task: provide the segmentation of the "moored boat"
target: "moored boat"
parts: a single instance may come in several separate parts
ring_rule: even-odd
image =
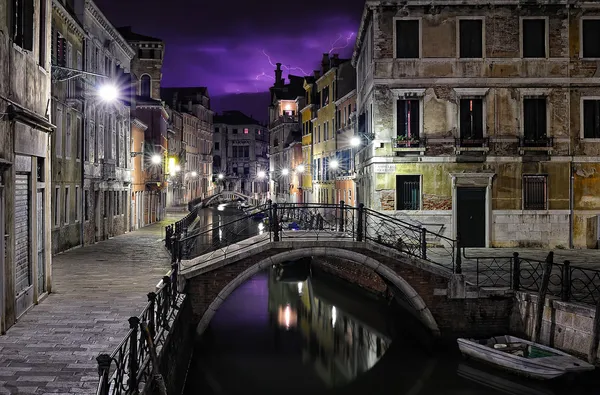
[[[456,340],[460,350],[464,356],[488,363],[517,374],[532,378],[543,380],[552,379],[568,374],[579,373],[593,370],[595,366],[559,350],[526,340],[506,335],[480,340],[460,338]]]

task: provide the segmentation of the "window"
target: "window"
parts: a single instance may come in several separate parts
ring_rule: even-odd
[[[82,221],[81,220],[81,191],[79,186],[75,186],[75,192],[76,190],[75,196],[76,202],[75,200],[76,218],[76,222]]]
[[[69,112],[66,115],[66,120],[65,141],[65,158],[70,160],[72,149],[71,139],[72,135],[72,116]]]
[[[420,113],[420,105],[419,100],[401,100],[403,99],[397,101],[397,136],[402,137],[418,139],[419,137]]]
[[[420,176],[416,175],[396,175],[396,210],[420,210]]]
[[[464,98],[460,100],[460,137],[463,139],[483,139],[483,101],[481,98],[477,99],[471,98]]]
[[[12,27],[12,37],[15,44],[24,49],[29,51],[33,51],[34,16],[34,0],[12,0],[12,19],[11,23]]]
[[[214,149],[216,150],[220,150],[220,144],[219,142],[215,142],[214,145]]]
[[[215,127],[215,133],[219,133],[219,128],[217,127]]]
[[[584,138],[600,138],[600,99],[593,100],[583,100],[583,134]]]
[[[89,192],[90,191],[86,190],[84,192],[84,217],[85,221],[88,221],[89,219]]]
[[[523,100],[524,110],[524,136],[525,140],[534,141],[543,140],[547,135],[546,126],[547,122],[546,117],[546,98],[527,98]]]
[[[546,58],[546,19],[524,19],[522,22],[522,40],[523,58]]]
[[[582,22],[582,58],[600,58],[600,42],[597,37],[600,37],[600,19],[583,19]]]
[[[60,199],[60,187],[55,187],[54,196],[54,206],[53,204],[54,210],[54,224],[56,227],[60,226],[60,206],[61,208]]]
[[[395,37],[396,41],[396,58],[419,58],[420,54],[420,49],[419,20],[396,20],[396,33]]]
[[[273,146],[276,147],[279,145],[278,139],[276,137],[274,140]]]
[[[233,128],[232,130],[232,134],[238,134],[238,129],[237,128]]]
[[[459,52],[460,58],[483,58],[483,21],[480,19],[474,19],[472,20],[468,19],[466,20],[459,20],[459,44],[460,42]]]
[[[109,193],[108,191],[104,191],[103,196],[104,203],[104,207],[103,218],[107,218],[108,217],[109,207]]]
[[[244,134],[249,134],[249,129],[248,128],[244,128],[243,132],[244,130]]]
[[[41,67],[46,68],[46,31],[47,9],[47,1],[40,1],[40,19],[38,39],[39,40],[38,47],[38,62]]]
[[[69,208],[70,200],[70,187],[66,185],[65,190],[64,206],[65,220],[65,224],[69,224],[70,222],[70,206]]]
[[[143,97],[150,97],[151,85],[151,81],[150,76],[146,75],[143,75],[140,80],[140,95]]]
[[[82,122],[82,118],[77,116],[76,121],[76,154],[75,156],[77,160],[81,159],[82,139],[82,129],[83,127]]]
[[[329,86],[327,86],[323,88],[322,93],[322,100],[323,106],[327,106],[329,103]]]
[[[56,117],[56,129],[54,134],[55,136],[54,146],[55,150],[55,155],[58,157],[62,157],[62,143],[63,135],[62,137],[63,127],[63,123],[62,114],[63,116],[62,108],[57,108]]]
[[[244,169],[244,175],[248,175],[250,174],[250,170],[248,166],[245,166]]]
[[[523,210],[547,210],[547,176],[543,175],[525,175],[523,178]]]

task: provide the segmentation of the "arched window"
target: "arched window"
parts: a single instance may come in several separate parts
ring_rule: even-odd
[[[151,85],[151,80],[150,76],[146,75],[141,76],[140,85],[140,95],[143,97],[150,97]]]

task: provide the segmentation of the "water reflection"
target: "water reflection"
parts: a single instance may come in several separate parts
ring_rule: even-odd
[[[274,267],[269,274],[269,312],[276,317],[277,330],[284,331],[297,330],[301,337],[302,350],[301,355],[303,363],[310,366],[318,375],[326,387],[338,387],[348,383],[374,366],[384,353],[391,342],[390,336],[386,335],[356,318],[352,313],[335,305],[335,300],[324,295],[319,291],[324,289],[317,279],[310,278],[307,274],[308,265],[300,262],[293,265]]]

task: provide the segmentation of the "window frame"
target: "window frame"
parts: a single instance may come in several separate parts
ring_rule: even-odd
[[[419,138],[424,138],[424,101],[425,89],[410,89],[406,90],[402,89],[392,89],[394,100],[393,105],[393,131],[397,136],[398,126],[398,117],[397,104],[398,100],[419,100]]]
[[[59,186],[55,186],[54,189],[54,197],[55,203],[54,201],[53,224],[54,228],[59,228],[61,225],[61,187]]]
[[[456,18],[456,58],[462,60],[469,61],[486,58],[486,31],[485,16],[460,16]],[[460,25],[461,21],[471,21],[474,20],[481,20],[481,33],[482,35],[481,40],[482,44],[481,53],[481,57],[461,57],[460,48]]]
[[[393,59],[396,60],[401,59],[399,60],[423,59],[422,27],[422,17],[394,17],[392,29],[393,29]],[[419,45],[418,53],[418,57],[416,58],[399,57],[397,49],[397,22],[400,21],[414,21],[414,20],[418,21],[418,47]]]
[[[591,16],[581,16],[579,20],[579,57],[580,59],[591,60],[600,60],[600,56],[598,57],[584,57],[584,53],[583,52],[584,48],[583,46],[584,42],[583,27],[583,22],[586,20],[596,20],[600,21],[600,16],[595,16],[589,15]]]
[[[63,200],[64,206],[64,212],[65,210],[64,217],[64,225],[69,225],[70,223],[70,187],[71,186],[67,185],[64,188],[64,202]]]
[[[550,136],[550,113],[548,104],[549,98],[547,94],[524,94],[521,98],[520,125],[521,131],[519,135],[525,139],[526,135],[525,134],[525,100],[530,99],[545,99],[546,132],[544,137],[547,138]]]
[[[585,141],[592,142],[600,142],[600,137],[595,137],[589,138],[585,137],[585,132],[584,128],[585,122],[584,105],[584,101],[600,101],[600,96],[581,96],[580,99],[580,139]]]
[[[547,211],[549,208],[549,197],[548,190],[549,192],[548,175],[546,174],[530,174],[526,173],[522,175],[522,206],[522,211]],[[526,205],[526,198],[525,200],[526,195],[525,191],[526,191],[525,185],[528,178],[544,178],[544,198],[545,196],[544,203],[544,208],[527,208]]]
[[[549,49],[549,17],[545,16],[521,16],[519,22],[519,54],[521,59],[533,60],[540,59],[550,59]],[[524,20],[544,20],[544,47],[545,57],[525,57],[524,54]]]

